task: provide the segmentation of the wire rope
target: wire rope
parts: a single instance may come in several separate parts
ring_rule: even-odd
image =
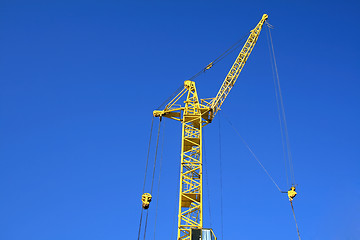
[[[155,109],[161,109],[174,97],[184,88],[183,84],[181,84],[166,100],[157,108]]]
[[[163,129],[161,135],[162,133],[161,148],[160,159],[159,174],[157,190],[156,204],[155,213],[154,233],[154,237],[153,239],[155,240],[156,229],[157,219],[158,208],[159,196],[160,185],[161,173],[162,167],[163,155],[164,143],[165,127],[165,123],[164,121],[162,128]]]
[[[146,218],[144,231],[143,238],[145,240],[147,227],[148,215],[149,211],[146,211]]]
[[[155,154],[154,165],[153,170],[152,181],[150,194],[152,194],[154,182],[155,173],[156,169],[157,155],[158,151],[159,139],[160,135],[161,121],[161,117],[160,119],[158,129],[157,138],[156,147]]]
[[[271,56],[273,63],[274,67],[272,68],[275,70],[276,84],[276,88],[279,95],[280,104],[282,119],[286,146],[289,165],[290,174],[292,182],[291,181],[292,185],[295,185],[295,178],[293,164],[291,151],[288,131],[286,117],[285,113],[283,99],[280,84],[279,75],[277,67],[276,59],[274,49],[273,42],[270,29],[270,26],[268,26],[268,30],[271,48]]]
[[[148,147],[146,163],[144,178],[143,188],[142,192],[144,193],[145,190],[146,180],[148,166],[148,162],[149,158],[150,150],[152,135],[153,129],[154,117],[153,115],[152,120],[150,132]],[[138,236],[138,240],[140,239],[141,227],[142,224],[143,208],[141,208],[141,212],[139,225]]]
[[[272,68],[274,86],[277,104],[278,114],[280,126],[282,142],[283,148],[284,160],[286,172],[287,183],[289,186],[288,175],[288,170],[286,164],[286,156],[287,154],[289,164],[289,168],[291,180],[291,184],[295,186],[295,179],[291,152],[286,119],[284,107],[279,78],[279,74],[278,72],[275,54],[271,32],[272,26],[267,22],[268,29],[267,33],[269,52]],[[292,201],[290,201],[291,206],[293,215],[295,222],[298,236],[299,240],[301,240],[298,224],[296,218],[294,209]]]
[[[159,140],[161,125],[161,118],[160,118],[157,135],[157,139],[156,146],[155,155],[153,171],[152,178],[151,188],[150,195],[152,195],[153,188],[154,182],[155,173],[156,169],[157,155],[158,150]],[[145,240],[147,227],[148,215],[149,211],[147,211],[146,216],[144,231],[144,240]]]
[[[153,126],[154,121],[154,117],[153,115],[152,120],[150,134],[148,146],[147,159],[146,161],[145,174],[143,188],[143,193],[145,189],[146,179],[147,174],[148,162],[150,153],[150,149],[152,136]]]
[[[207,196],[208,208],[210,223],[210,228],[212,228],[212,217],[211,210],[210,195],[210,191],[208,177],[208,172],[207,168],[208,164],[206,154],[206,150],[205,137],[203,137],[203,150],[204,162],[205,176],[205,180]]]
[[[193,80],[199,76],[211,67],[213,66],[222,60],[227,56],[233,52],[241,46],[240,44],[245,38],[248,34],[247,32],[240,40],[239,40],[235,43],[229,48],[219,56],[215,59],[209,64],[206,66],[200,71],[194,75],[190,78],[189,79],[189,80]]]
[[[271,50],[269,35],[269,33],[268,31],[270,31],[271,25],[267,23],[268,29],[267,33],[267,37],[269,50],[269,54],[271,65],[273,77],[274,90],[275,92],[277,109],[278,113],[278,117],[280,129],[281,138],[283,153],[283,157],[285,169],[287,186],[289,186],[289,178],[286,155],[287,155],[286,150],[285,142],[284,137],[283,127],[281,115],[279,98],[277,89],[276,78],[273,61]]]
[[[294,218],[297,230],[297,232],[299,240],[301,240],[301,239],[298,226],[295,214],[293,205],[291,201],[290,200],[291,205]]]
[[[209,66],[211,67],[218,63],[241,46],[240,44],[245,38],[248,34],[248,33],[243,36],[229,48],[219,56],[216,58],[209,64],[200,71],[188,79],[189,80],[193,80],[210,68],[208,68]],[[159,106],[157,109],[161,109],[175,96],[183,89],[183,85],[181,85],[160,105]]]
[[[176,215],[177,217],[176,213],[178,205],[177,206],[178,202],[176,201],[174,201],[174,212],[173,216],[176,216],[173,218],[172,231],[171,236],[174,236],[176,240],[177,238],[176,234],[174,234],[174,231],[176,227],[176,218],[177,220]],[[178,184],[177,190],[175,196],[175,198],[177,198],[180,186]],[[180,172],[179,170],[178,172]]]
[[[221,114],[219,114],[219,162],[220,180],[220,203],[221,221],[221,238],[222,240],[224,239],[223,234],[223,188],[222,167],[222,153],[221,136]]]
[[[173,233],[176,228],[176,222],[178,215],[176,214],[178,206],[179,200],[178,197],[179,197],[180,185],[181,184],[180,182],[177,186],[177,188],[175,194],[175,199],[177,199],[178,201],[174,201],[174,212],[173,216],[176,216],[173,218],[172,231],[171,236],[175,236],[173,237],[177,240],[177,235]],[[178,178],[180,178],[181,164],[178,164],[179,167],[177,172],[179,173]],[[181,155],[181,146],[179,152],[179,155]]]
[[[280,192],[282,192],[278,185],[272,177],[264,166],[260,161],[248,144],[240,134],[238,131],[233,125],[229,119],[227,118],[225,114],[224,113],[226,120],[227,120],[229,124],[240,138],[243,143],[253,156],[254,158],[262,168],[273,183]]]
[[[141,227],[142,223],[143,209],[142,207],[141,209],[140,221],[139,225],[138,236],[138,240],[140,239]]]

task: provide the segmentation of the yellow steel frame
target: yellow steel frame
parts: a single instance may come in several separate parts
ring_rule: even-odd
[[[248,58],[257,40],[263,24],[268,17],[265,13],[257,26],[251,31],[250,35],[236,60],[225,79],[216,97],[208,99],[202,99],[200,103],[194,82],[188,80],[184,82],[184,89],[172,100],[167,104],[164,110],[155,110],[152,114],[156,117],[167,117],[182,122],[181,168],[180,179],[179,207],[178,222],[178,231],[177,240],[190,240],[191,229],[196,228],[203,229],[203,221],[202,168],[202,127],[210,123],[229,93]],[[183,106],[177,103],[186,95],[185,105]]]
[[[208,119],[210,110],[210,108],[200,104],[194,81],[184,81],[184,88],[167,106],[164,111],[154,111],[154,117],[163,116],[177,120],[182,121],[182,134],[181,157],[180,189],[179,200],[178,229],[178,239],[190,240],[191,228],[203,228],[203,210],[202,179],[202,127],[209,123]],[[176,102],[186,94],[185,106],[183,107],[176,106]]]
[[[182,122],[182,136],[181,159],[180,190],[178,224],[178,239],[190,239],[190,234],[191,228],[202,228],[203,225],[202,186],[202,117],[201,110],[196,89],[194,82],[186,81],[185,86],[188,90],[187,100],[185,101],[185,105]]]
[[[212,120],[220,108],[222,104],[225,100],[230,91],[234,85],[237,79],[253,49],[256,43],[264,23],[268,18],[268,14],[263,14],[262,18],[254,29],[250,31],[250,34],[242,49],[236,59],[233,65],[229,71],[223,83],[218,92],[216,97],[210,102],[210,108],[212,109],[212,113],[210,117]]]

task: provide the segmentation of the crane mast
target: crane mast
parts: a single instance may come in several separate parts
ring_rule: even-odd
[[[255,28],[250,33],[250,35],[226,77],[220,89],[215,98],[205,99],[199,100],[195,84],[195,82],[188,80],[184,82],[184,89],[172,100],[166,105],[164,110],[155,110],[152,114],[156,117],[165,117],[180,121],[182,125],[181,156],[180,184],[179,199],[178,226],[177,240],[190,240],[193,230],[203,229],[203,196],[202,177],[203,173],[202,168],[202,128],[206,125],[210,123],[223,103],[237,79],[252,50],[255,45],[263,25],[269,15],[264,14],[262,18]],[[186,96],[185,102],[183,100],[184,105],[177,103]],[[211,239],[216,239],[211,229],[207,229],[214,238]]]

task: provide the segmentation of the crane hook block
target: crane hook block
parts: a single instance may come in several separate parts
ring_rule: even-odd
[[[289,200],[291,203],[293,199],[297,194],[295,190],[296,190],[295,186],[292,186],[288,192],[287,191],[288,194]]]
[[[150,193],[144,193],[142,196],[142,208],[144,209],[148,209],[149,207],[149,205],[151,201],[152,197]]]

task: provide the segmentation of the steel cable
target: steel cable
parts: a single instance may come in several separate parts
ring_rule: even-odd
[[[263,169],[273,183],[280,192],[282,192],[278,185],[272,177],[264,166],[260,161],[253,151],[244,139],[233,125],[230,120],[226,117],[226,116],[224,113],[226,120],[227,120],[229,124],[240,138],[243,143],[253,156],[254,158],[259,164]]]
[[[274,27],[267,23],[268,29],[268,42],[269,50],[272,66],[273,78],[277,104],[279,121],[280,125],[283,148],[285,165],[287,181],[288,185],[288,175],[286,163],[286,152],[287,150],[287,154],[289,163],[289,169],[292,181],[292,185],[295,185],[295,177],[294,173],[292,157],[290,147],[287,125],[284,107],[279,78],[273,43],[270,29]],[[292,209],[293,216],[295,221],[297,232],[299,240],[301,240],[298,224],[296,218],[294,209],[292,201],[290,201]],[[286,151],[285,149],[286,144]],[[284,140],[285,137],[285,142]]]
[[[219,114],[219,162],[220,180],[220,202],[221,220],[221,238],[222,240],[224,239],[223,234],[223,189],[222,168],[222,153],[221,136],[221,114]]]
[[[146,162],[145,173],[143,187],[142,193],[144,193],[145,190],[146,180],[148,166],[148,162],[149,158],[150,150],[152,135],[153,127],[154,117],[152,117],[152,120],[150,133],[148,147],[147,157]],[[139,226],[138,235],[138,240],[140,239],[141,227],[142,223],[143,209],[142,207],[141,209],[141,213]]]
[[[143,209],[142,207],[141,209],[141,213],[139,226],[138,235],[138,240],[140,239],[141,227],[142,223]]]
[[[289,136],[288,131],[286,117],[285,113],[283,99],[280,84],[279,77],[276,60],[273,43],[270,28],[270,26],[268,26],[268,30],[271,47],[271,55],[273,66],[274,64],[273,70],[275,70],[276,85],[276,89],[279,95],[280,105],[281,109],[281,113],[282,119],[285,138],[285,140],[287,152],[289,164],[289,169],[292,182],[291,181],[292,185],[295,185],[295,178],[293,164],[292,156],[290,146]]]
[[[152,194],[154,181],[155,173],[156,169],[157,155],[158,151],[159,139],[160,134],[161,122],[161,116],[160,119],[158,129],[157,138],[156,147],[155,154],[154,165],[153,170],[152,181],[150,194]]]
[[[222,60],[237,49],[241,46],[240,43],[242,43],[242,42],[248,34],[247,32],[240,40],[239,40],[235,43],[229,48],[200,71],[188,79],[189,80],[193,80],[199,76],[206,71],[208,66],[211,64],[211,66],[213,66]],[[160,105],[159,106],[157,109],[161,109],[175,96],[183,89],[183,85],[182,85],[179,87]]]
[[[206,154],[206,150],[205,145],[206,147],[205,140],[205,136],[204,136],[202,142],[203,140],[203,154],[205,174],[205,180],[207,196],[208,208],[210,223],[210,228],[212,228],[212,217],[211,210],[210,195],[210,191],[208,177],[208,173],[207,168],[208,164]],[[204,133],[202,134],[205,135]]]
[[[147,174],[148,162],[149,158],[150,150],[152,135],[153,127],[154,117],[153,115],[152,120],[150,134],[148,146],[147,158],[146,163],[145,174],[143,188],[143,193],[145,190],[146,178]]]
[[[297,232],[299,240],[301,240],[298,226],[295,214],[293,205],[291,201],[290,200],[291,205],[294,218],[297,230]]]
[[[162,137],[160,158],[159,175],[157,190],[156,204],[155,213],[154,233],[154,237],[153,239],[155,240],[156,227],[157,219],[158,208],[159,196],[160,182],[161,176],[162,164],[163,158],[164,140],[165,123],[163,123],[162,129]]]
[[[289,186],[289,180],[287,163],[286,156],[286,150],[284,136],[282,120],[281,115],[279,98],[277,89],[276,78],[273,61],[271,50],[269,35],[270,28],[270,24],[267,24],[268,27],[267,36],[269,51],[269,55],[271,63],[272,70],[273,76],[274,92],[275,90],[276,101],[278,114],[278,118],[280,127],[281,138],[283,153],[283,157],[285,169],[287,186]]]
[[[159,140],[161,124],[161,118],[160,118],[157,135],[157,139],[156,146],[155,155],[153,171],[151,187],[150,195],[152,195],[154,180],[156,168],[157,156]],[[144,240],[145,240],[146,233],[147,227],[148,215],[148,211],[147,211],[145,224],[144,231]]]
[[[245,38],[248,34],[248,33],[245,35],[219,56],[215,59],[209,64],[206,66],[199,72],[190,78],[189,79],[189,80],[193,80],[203,73],[207,70],[208,70],[208,66],[213,66],[222,60],[227,56],[233,52],[241,46],[240,44]]]

